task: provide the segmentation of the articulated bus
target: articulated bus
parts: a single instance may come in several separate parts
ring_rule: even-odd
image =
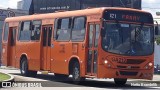
[[[153,18],[151,14],[147,12],[139,10],[126,8],[109,8],[103,7],[101,8],[93,8],[81,10],[73,11],[68,11],[58,12],[46,14],[38,14],[26,16],[7,18],[5,22],[2,39],[2,61],[4,65],[8,66],[12,66],[20,69],[21,74],[25,76],[35,76],[37,73],[37,71],[47,71],[55,74],[55,76],[61,76],[65,77],[72,76],[73,82],[79,82],[88,78],[114,78],[114,83],[122,85],[126,83],[127,79],[147,79],[151,80],[153,78],[154,64],[154,27]]]

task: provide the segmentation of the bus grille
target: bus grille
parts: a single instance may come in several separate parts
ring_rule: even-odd
[[[141,67],[137,66],[130,66],[130,68],[129,68],[126,66],[121,66],[117,65],[117,68],[124,69],[139,69]]]
[[[139,73],[137,72],[132,72],[124,71],[120,71],[121,76],[122,75],[131,76],[135,76]]]
[[[127,63],[125,64],[140,64],[146,61],[144,60],[146,59],[127,59]]]

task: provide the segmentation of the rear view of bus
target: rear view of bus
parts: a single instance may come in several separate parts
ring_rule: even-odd
[[[100,77],[114,78],[115,83],[118,84],[125,84],[127,80],[127,78],[142,79],[149,79],[151,80],[153,76],[153,68],[154,64],[153,60],[154,42],[154,36],[153,19],[151,14],[145,12],[133,10],[123,10],[115,9],[117,10],[111,9],[113,10],[109,9],[103,12],[103,23],[101,33],[101,48],[99,51],[99,59],[100,59],[98,68],[99,76]]]

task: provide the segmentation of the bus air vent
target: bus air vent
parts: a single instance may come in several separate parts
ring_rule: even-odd
[[[121,66],[117,65],[117,68],[124,69],[139,69],[141,67],[137,66],[130,66],[130,68],[129,68],[126,66]]]
[[[144,60],[146,59],[127,59],[127,63],[125,64],[140,64],[146,61]]]
[[[137,72],[132,72],[124,71],[120,71],[120,75],[131,76],[135,76],[139,73]]]

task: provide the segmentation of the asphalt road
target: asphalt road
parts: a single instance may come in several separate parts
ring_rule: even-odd
[[[115,85],[113,79],[86,79],[86,81],[81,83],[82,84],[77,85],[72,82],[71,78],[66,79],[60,78],[55,77],[54,74],[49,74],[47,75],[41,74],[39,71],[38,74],[36,77],[25,77],[20,75],[20,71],[18,69],[6,68],[2,69],[1,67],[0,72],[8,73],[14,76],[15,78],[15,82],[18,83],[40,83],[42,87],[26,88],[13,87],[11,88],[1,88],[1,90],[10,90],[17,89],[15,90],[28,89],[26,90],[31,89],[35,90],[36,89],[40,90],[50,89],[55,88],[53,89],[59,90],[63,89],[73,90],[77,89],[78,90],[82,90],[86,89],[88,90],[93,89],[91,90],[104,89],[136,89],[156,89],[160,88],[160,75],[154,75],[154,77],[153,81],[136,80],[129,80],[125,86],[119,86]],[[138,85],[142,83],[150,84],[157,84],[157,86],[131,86],[131,84]]]

